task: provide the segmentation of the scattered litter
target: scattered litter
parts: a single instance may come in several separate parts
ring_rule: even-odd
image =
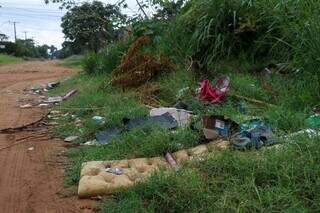
[[[320,105],[317,105],[319,106],[315,106],[313,109],[313,112],[316,114],[320,114]]]
[[[70,91],[64,95],[63,100],[69,99],[70,98],[74,96],[78,93],[78,90],[75,89]]]
[[[190,112],[182,109],[170,108],[155,108],[150,111],[150,115],[151,117],[164,115],[164,114],[168,113],[178,122],[179,126],[184,126],[188,125],[191,121],[191,116]]]
[[[40,104],[37,106],[41,107],[46,108],[44,107],[49,107],[49,104],[42,103],[44,104]]]
[[[78,139],[80,137],[76,136],[70,136],[66,138],[63,140],[66,142],[72,142]]]
[[[169,113],[164,113],[164,114],[157,116],[151,116],[153,117],[147,116],[142,118],[130,119],[124,119],[125,128],[126,130],[130,130],[135,128],[139,128],[147,126],[159,126],[160,128],[167,129],[175,129],[178,125],[178,123],[173,116]]]
[[[220,137],[219,133],[218,131],[214,129],[210,129],[204,128],[203,131],[204,135],[207,140],[214,140]]]
[[[55,110],[53,110],[49,112],[51,113],[49,114],[60,114],[60,111]]]
[[[30,147],[29,149],[28,147],[28,151],[33,151],[34,149],[34,147]]]
[[[189,110],[188,109],[188,105],[185,103],[181,101],[177,102],[174,106],[174,108],[179,109]]]
[[[177,169],[178,167],[178,165],[176,161],[172,155],[171,153],[166,153],[165,158],[169,165],[172,167]]]
[[[49,97],[46,101],[45,99],[44,103],[58,103],[63,101],[63,98],[61,96],[57,96],[55,97]]]
[[[101,143],[100,143],[96,140],[93,140],[86,142],[82,145],[92,146],[101,145]]]
[[[98,132],[95,136],[96,136],[96,140],[101,144],[107,144],[116,136],[120,134],[123,130],[119,128],[109,128],[103,131]]]
[[[285,139],[291,139],[295,137],[306,135],[310,138],[318,137],[320,136],[320,132],[313,129],[307,129],[303,130],[290,134],[286,136],[285,135]]]
[[[231,143],[235,149],[244,150],[254,148],[259,149],[263,147],[261,146],[271,145],[275,144],[274,137],[271,128],[262,121],[258,119],[255,119],[248,122],[241,124],[240,128],[240,132],[233,135],[231,139]]]
[[[20,108],[24,109],[27,108],[31,108],[33,106],[30,104],[26,104],[24,105],[20,105]]]
[[[111,140],[111,139],[120,134],[124,131],[129,131],[133,129],[146,127],[147,126],[159,126],[160,128],[169,129],[173,129],[177,127],[178,126],[178,122],[169,113],[165,113],[165,114],[159,116],[155,116],[151,117],[149,116],[141,118],[132,119],[123,119],[123,122],[124,126],[120,128],[115,127],[106,129],[95,134],[97,141],[101,144],[108,144]]]
[[[104,117],[98,116],[94,116],[93,118],[92,116],[92,120],[97,124],[100,125],[104,125],[105,123],[106,122]]]
[[[46,89],[51,89],[55,88],[60,85],[60,82],[50,82],[48,83],[47,84]]]
[[[311,116],[306,120],[306,122],[308,125],[309,126],[313,128],[319,128],[320,126],[320,114],[316,114]]]
[[[202,101],[207,101],[213,103],[219,103],[224,99],[226,95],[229,90],[230,84],[230,79],[228,76],[224,76],[220,78],[219,78],[215,86],[213,88],[211,85],[209,80],[205,80],[200,83],[200,90],[199,99]]]
[[[211,140],[217,139],[217,138],[221,137],[225,138],[230,136],[231,134],[231,129],[234,129],[238,127],[238,126],[235,122],[230,119],[226,118],[225,116],[213,115],[211,116],[204,116],[202,120],[203,120],[203,125],[204,129],[203,131],[206,138],[206,139]]]
[[[111,173],[117,175],[122,175],[124,172],[122,168],[112,167],[114,168],[110,167],[108,169],[107,167],[105,171],[109,173]]]
[[[36,85],[31,88],[31,89],[34,93],[39,94],[41,93],[43,88],[42,89],[41,85]]]

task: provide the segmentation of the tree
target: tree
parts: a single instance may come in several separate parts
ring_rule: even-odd
[[[61,26],[65,35],[66,41],[74,43],[82,49],[88,49],[96,52],[108,42],[114,40],[117,36],[117,30],[124,22],[126,17],[120,12],[120,8],[116,5],[109,4],[105,5],[98,1],[94,1],[90,3],[86,2],[79,6],[75,6],[70,9],[65,15],[62,19],[62,23]]]
[[[175,17],[179,12],[183,6],[185,2],[185,0],[177,0],[175,1],[171,0],[150,0],[152,5],[155,5],[156,9],[156,13],[154,16],[155,18],[166,19],[171,19]]]
[[[1,33],[0,34],[0,40],[1,42],[6,41],[10,38],[6,35]]]

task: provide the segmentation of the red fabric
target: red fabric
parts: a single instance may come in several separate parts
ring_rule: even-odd
[[[226,85],[224,85],[224,88],[221,88],[221,84],[222,85],[224,81],[228,81],[230,79],[227,77],[224,77],[220,78],[214,88],[211,85],[209,80],[205,80],[201,82],[200,83],[200,93],[199,97],[201,101],[207,101],[213,103],[220,103],[225,97],[228,91],[229,87],[229,83]]]

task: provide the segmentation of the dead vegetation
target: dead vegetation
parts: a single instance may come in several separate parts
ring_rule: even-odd
[[[160,73],[164,72],[168,72],[174,69],[174,65],[167,56],[162,55],[158,58],[150,54],[146,53],[141,53],[141,49],[143,45],[147,45],[151,43],[151,38],[144,36],[138,38],[132,45],[129,49],[127,53],[122,59],[120,65],[113,71],[112,76],[112,85],[115,85],[125,87],[138,87],[144,84]]]

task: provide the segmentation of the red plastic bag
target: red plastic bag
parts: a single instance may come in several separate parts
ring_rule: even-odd
[[[199,99],[202,101],[207,101],[213,103],[219,103],[224,99],[226,95],[229,90],[230,84],[230,78],[226,76],[222,76],[224,77],[219,78],[216,85],[215,84],[214,89],[211,85],[209,80],[205,80],[201,82],[200,83],[200,90]]]

